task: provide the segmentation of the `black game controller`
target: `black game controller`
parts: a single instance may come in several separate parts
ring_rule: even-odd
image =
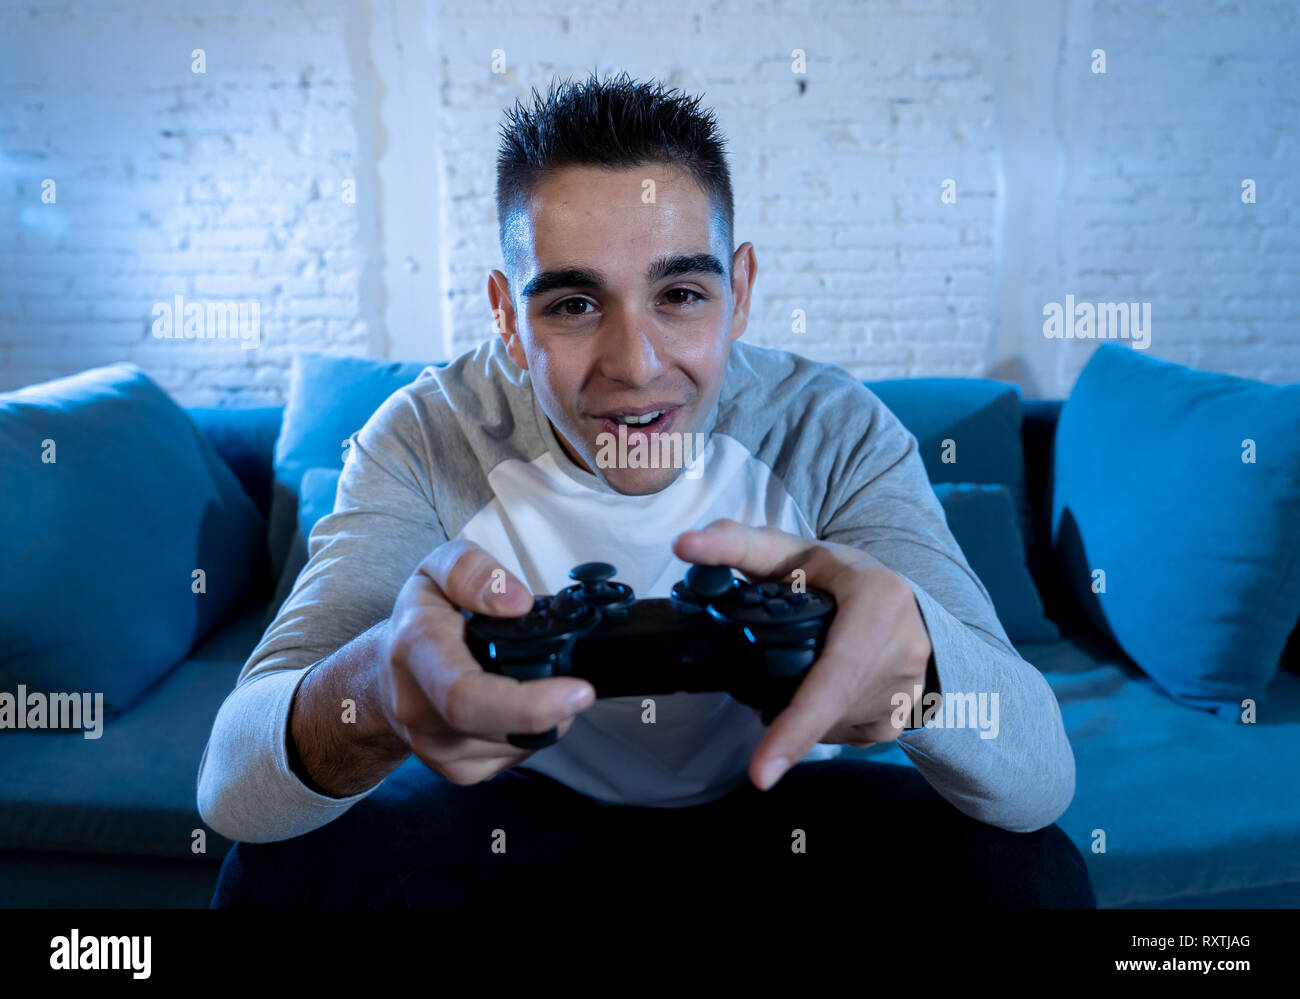
[[[467,618],[466,643],[484,670],[522,680],[570,675],[591,682],[598,698],[688,692],[724,692],[761,712],[767,725],[788,705],[802,679],[820,653],[836,607],[832,595],[820,589],[795,590],[791,583],[743,581],[724,566],[692,566],[667,599],[637,600],[628,585],[609,581],[616,571],[610,563],[595,562],[578,565],[569,574],[578,582],[554,596],[535,596],[533,610],[520,618],[501,618],[461,610]],[[541,734],[509,735],[509,742],[519,748],[540,749],[557,741],[556,728]]]

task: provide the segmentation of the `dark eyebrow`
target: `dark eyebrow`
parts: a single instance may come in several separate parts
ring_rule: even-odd
[[[558,288],[584,288],[602,291],[605,287],[605,278],[601,271],[585,268],[563,268],[540,273],[528,282],[520,294],[524,302]],[[666,278],[685,274],[708,273],[722,277],[725,273],[723,266],[714,254],[704,253],[668,255],[655,260],[647,271],[646,279],[648,284],[654,284]]]

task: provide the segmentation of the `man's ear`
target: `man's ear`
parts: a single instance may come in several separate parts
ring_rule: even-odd
[[[508,278],[499,270],[494,270],[489,274],[488,287],[488,296],[496,328],[504,343],[508,354],[513,362],[521,369],[528,369],[527,358],[518,334],[516,316],[510,291]]]
[[[745,242],[735,252],[732,265],[732,291],[734,303],[730,338],[732,342],[739,339],[747,327],[753,284],[756,276],[757,264],[752,242]]]

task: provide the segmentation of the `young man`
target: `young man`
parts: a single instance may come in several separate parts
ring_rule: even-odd
[[[650,904],[670,893],[728,884],[731,898],[879,894],[895,903],[939,873],[947,905],[1095,905],[1082,858],[1054,823],[1073,797],[1074,761],[1052,690],[1014,650],[949,530],[911,436],[877,398],[841,368],[742,343],[758,264],[750,242],[733,251],[731,185],[716,123],[691,100],[622,78],[562,86],[511,114],[498,159],[498,210],[505,271],[492,271],[486,290],[501,336],[392,395],[354,438],[333,509],[312,532],[309,561],[219,713],[198,776],[203,820],[239,843],[227,859],[214,905],[448,905],[506,903]],[[794,571],[835,596],[838,610],[824,650],[789,707],[767,729],[752,710],[723,693],[658,696],[648,717],[641,697],[594,700],[590,683],[567,677],[521,683],[482,671],[465,647],[463,609],[508,617],[526,613],[535,594],[559,592],[576,563],[610,561],[640,598],[665,597],[691,563],[729,565],[753,579],[790,579]],[[973,728],[904,728],[896,723],[898,692],[996,692],[1002,714],[996,739]],[[680,434],[690,467],[628,467],[604,445],[622,432],[630,444]],[[861,746],[898,740],[916,769],[832,757],[840,743]],[[555,728],[560,741],[538,752],[514,748],[506,736]],[[343,699],[356,701],[356,724],[340,722]]]

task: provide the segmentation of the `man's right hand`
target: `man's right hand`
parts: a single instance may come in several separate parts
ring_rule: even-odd
[[[482,670],[464,642],[465,620],[459,608],[495,616],[518,617],[530,611],[534,599],[528,588],[473,542],[454,540],[437,547],[417,568],[401,590],[381,638],[377,682],[380,705],[390,727],[426,765],[458,786],[484,781],[528,758],[532,752],[508,744],[509,733],[541,733],[555,727],[562,738],[576,714],[594,703],[595,691],[590,683],[575,678],[561,677],[523,682]],[[505,593],[492,592],[495,571],[504,579]]]

